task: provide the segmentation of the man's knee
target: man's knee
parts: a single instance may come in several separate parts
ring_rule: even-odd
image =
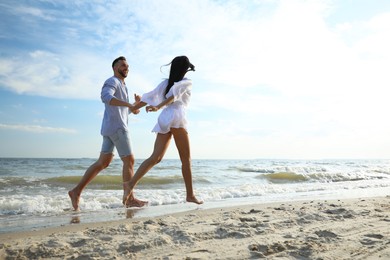
[[[110,164],[113,158],[113,154],[101,154],[101,155],[98,161],[97,162],[97,163],[101,169],[103,169],[107,168]]]
[[[125,166],[126,165],[130,166],[134,165],[135,160],[133,155],[131,155],[127,156],[121,157],[121,159]]]

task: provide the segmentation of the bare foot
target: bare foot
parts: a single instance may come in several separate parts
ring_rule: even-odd
[[[148,204],[148,201],[143,201],[135,198],[131,198],[127,200],[125,205],[127,206],[125,207],[142,207]]]
[[[132,192],[132,191],[129,186],[129,181],[123,183],[123,190],[124,190],[122,202],[123,205],[127,205],[127,201],[130,200],[130,196]]]
[[[123,187],[124,191],[122,203],[127,207],[142,207],[149,203],[147,202],[149,201],[144,201],[137,199],[134,197],[132,189],[129,186],[129,181],[123,183]]]
[[[68,192],[68,194],[71,200],[72,205],[75,211],[78,211],[79,209],[79,202],[80,196],[77,194],[72,190]]]
[[[198,204],[203,204],[204,202],[200,200],[199,200],[194,196],[190,197],[187,197],[186,201],[189,202],[195,203]]]

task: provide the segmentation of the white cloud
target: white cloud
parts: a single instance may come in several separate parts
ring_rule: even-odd
[[[112,73],[110,66],[102,67],[102,63],[108,63],[97,56],[85,54],[78,56],[77,52],[61,55],[46,51],[40,50],[36,50],[23,57],[14,58],[10,60],[4,58],[0,59],[0,68],[7,68],[0,71],[0,81],[1,85],[18,93],[23,94],[28,94],[58,98],[66,98],[89,99],[98,97],[104,79]]]
[[[77,133],[77,131],[73,129],[62,128],[48,127],[37,125],[16,125],[4,124],[0,124],[0,129],[7,130],[14,130],[27,132],[38,133],[56,133],[69,134],[73,134]]]
[[[23,16],[30,15],[32,16],[41,18],[45,20],[54,20],[54,18],[44,13],[42,9],[30,7],[22,6],[21,7],[14,9],[17,11],[17,15]]]
[[[81,19],[72,23],[64,15],[56,18],[67,22],[61,29],[76,35],[84,35],[81,42],[76,42],[77,38],[70,38],[64,43],[70,47],[59,46],[57,51],[33,50],[26,61],[24,54],[18,59],[3,59],[0,65],[0,71],[3,77],[17,73],[19,78],[10,77],[2,83],[20,93],[30,93],[47,96],[87,98],[97,96],[89,93],[110,74],[109,64],[112,57],[123,54],[129,56],[132,66],[144,68],[138,75],[133,75],[137,82],[144,82],[144,86],[149,85],[150,74],[157,78],[162,76],[158,70],[159,66],[171,60],[174,55],[188,54],[197,66],[200,79],[209,84],[221,84],[240,89],[265,84],[288,95],[295,96],[305,95],[309,96],[321,94],[327,97],[336,89],[343,94],[350,92],[356,84],[361,85],[363,73],[367,68],[360,58],[361,53],[370,51],[371,55],[389,53],[387,46],[389,40],[387,26],[388,14],[382,14],[367,22],[366,29],[375,30],[375,34],[369,34],[350,49],[339,35],[343,30],[333,31],[326,22],[329,1],[295,1],[266,2],[240,5],[233,1],[222,4],[210,1],[185,2],[175,1],[124,2],[112,4],[103,4],[98,1],[93,4],[78,3],[80,8],[93,7],[88,13],[92,20]],[[19,10],[33,10],[29,12],[38,15],[43,11],[33,7],[19,7]],[[93,48],[86,52],[87,47],[98,48],[104,53],[99,57]],[[108,74],[96,79],[103,71]],[[75,3],[68,3],[68,8],[74,7]],[[46,40],[48,35],[41,36]],[[115,13],[114,20],[111,13]],[[369,46],[379,47],[373,49]],[[382,74],[381,79],[386,80]]]

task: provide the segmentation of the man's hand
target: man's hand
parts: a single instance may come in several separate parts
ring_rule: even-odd
[[[129,107],[130,112],[134,114],[138,114],[140,111],[140,110],[135,108],[135,106],[130,104]]]
[[[140,96],[136,94],[134,94],[134,98],[136,103],[139,103],[141,100],[141,96]]]

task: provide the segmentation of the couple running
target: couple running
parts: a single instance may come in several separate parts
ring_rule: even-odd
[[[74,210],[79,210],[79,202],[82,191],[102,170],[109,166],[113,158],[113,152],[115,147],[123,163],[122,175],[124,192],[122,201],[125,207],[142,207],[148,203],[134,197],[133,189],[140,179],[155,165],[161,161],[169,145],[172,135],[176,144],[182,165],[182,173],[186,189],[186,201],[198,204],[204,203],[195,197],[193,190],[192,183],[190,148],[185,111],[190,99],[192,84],[191,80],[183,77],[189,71],[196,71],[194,67],[186,56],[175,57],[170,64],[170,71],[169,78],[163,81],[152,91],[140,96],[134,95],[135,103],[129,103],[128,91],[124,80],[128,76],[129,66],[124,56],[115,59],[112,64],[114,75],[105,81],[101,93],[101,98],[105,108],[101,131],[103,138],[102,149],[98,160],[89,167],[76,187],[68,192]],[[152,155],[142,163],[134,175],[134,157],[128,131],[128,117],[129,113],[138,114],[145,105],[147,112],[154,112],[163,109],[153,130],[157,134]]]

